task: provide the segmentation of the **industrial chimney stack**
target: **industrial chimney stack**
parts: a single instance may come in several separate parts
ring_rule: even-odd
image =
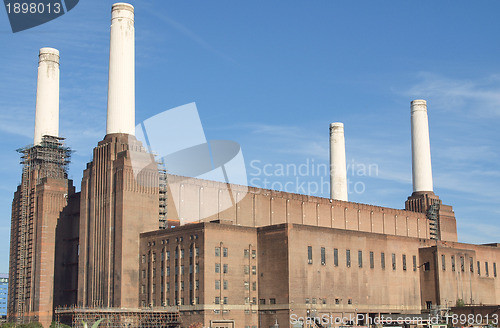
[[[39,52],[38,76],[37,85],[36,106],[34,140],[34,145],[40,145],[44,135],[48,135],[58,137],[59,131],[59,79],[60,75],[59,66],[59,51],[52,48],[41,48]]]
[[[135,135],[135,40],[134,17],[134,7],[126,3],[115,3],[112,7],[112,16],[111,23],[108,92],[107,125],[106,134],[120,133],[124,134]]]
[[[336,200],[347,201],[348,199],[346,169],[345,141],[344,134],[344,127],[343,123],[331,123],[330,126],[330,187],[331,191],[330,198]]]
[[[412,164],[413,192],[422,193],[433,193],[433,187],[430,146],[428,120],[427,109],[427,105],[425,100],[413,100],[411,103],[411,130]]]

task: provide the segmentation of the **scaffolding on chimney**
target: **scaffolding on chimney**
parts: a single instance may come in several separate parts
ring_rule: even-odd
[[[429,221],[430,239],[437,240],[439,240],[439,217],[440,201],[438,200],[433,200],[432,204],[429,207],[426,214]]]
[[[167,229],[167,193],[168,189],[167,172],[165,164],[162,159],[162,161],[158,162],[159,178],[159,229]]]
[[[20,189],[20,217],[11,219],[17,220],[17,252],[16,277],[13,277],[17,285],[15,296],[15,303],[16,307],[15,312],[18,324],[31,320],[25,317],[31,312],[32,297],[31,292],[33,280],[32,275],[33,258],[35,254],[33,249],[35,222],[35,210],[36,206],[35,201],[36,188],[43,178],[63,179],[67,178],[67,166],[70,161],[71,151],[68,147],[64,147],[63,138],[44,135],[40,145],[30,146],[18,149],[17,151],[22,154],[20,163],[23,165],[21,188]]]

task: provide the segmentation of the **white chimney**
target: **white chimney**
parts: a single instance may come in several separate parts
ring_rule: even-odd
[[[345,141],[344,134],[344,127],[343,123],[331,123],[330,126],[330,189],[331,193],[330,198],[338,200],[347,201],[348,199],[346,169]]]
[[[60,75],[59,64],[59,51],[52,48],[41,48],[39,52],[38,77],[37,83],[36,106],[35,122],[34,141],[34,145],[40,145],[42,140],[42,136],[47,135],[58,137],[59,131],[59,79]]]
[[[134,17],[134,6],[124,3],[115,3],[112,7],[111,32],[110,35],[110,50],[109,69],[108,92],[107,125],[106,134],[119,133],[135,135],[135,40]]]
[[[425,100],[413,100],[411,103],[411,124],[412,166],[413,188],[413,192],[433,192],[432,169],[431,162],[430,144],[427,109],[427,105]]]

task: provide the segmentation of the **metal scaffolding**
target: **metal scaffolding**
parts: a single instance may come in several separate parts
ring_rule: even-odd
[[[170,309],[161,310],[157,309],[132,309],[110,308],[76,308],[59,308],[55,310],[56,317],[56,321],[70,325],[74,328],[83,328],[87,324],[89,328],[94,324],[99,321],[98,328],[121,328],[125,327],[142,328],[157,328],[161,327],[168,328],[176,328],[180,326],[180,316],[178,311]]]
[[[167,228],[167,187],[168,189],[167,172],[166,167],[163,161],[158,163],[159,177],[159,229],[163,229]]]
[[[17,260],[14,281],[17,286],[15,294],[15,303],[16,309],[10,312],[15,314],[18,323],[23,323],[30,320],[24,317],[30,313],[32,304],[31,293],[33,280],[32,273],[33,259],[35,251],[33,246],[34,240],[35,218],[35,197],[37,185],[45,178],[63,179],[67,178],[67,166],[70,162],[71,150],[63,145],[63,138],[55,137],[46,135],[42,137],[42,141],[40,145],[30,146],[16,150],[22,154],[20,163],[23,165],[22,178],[19,199],[19,217],[12,217],[17,229],[17,243],[16,256]]]

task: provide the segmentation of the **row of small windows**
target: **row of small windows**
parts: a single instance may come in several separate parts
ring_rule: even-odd
[[[178,302],[172,301],[174,302],[170,302],[170,299],[166,299],[166,300],[162,302],[162,306],[184,305],[185,305],[185,302],[184,297],[181,297],[179,301]],[[193,300],[191,297],[191,300],[190,304],[199,304],[199,297],[195,297]],[[146,301],[144,300],[141,301],[141,306],[144,307],[148,306],[147,305]],[[151,304],[152,306],[156,306],[157,305],[155,299],[153,299]]]
[[[311,298],[313,299],[306,298],[305,301],[306,304],[318,304],[318,303],[316,298]],[[337,305],[341,304],[342,300],[343,299],[335,298],[335,304]],[[325,298],[323,298],[319,301],[323,304],[327,304],[327,299]],[[347,304],[352,304],[352,300],[350,297],[347,301]]]
[[[171,291],[170,285],[169,281],[168,283],[167,281],[165,285],[161,284],[161,293],[165,293],[165,287],[167,293]],[[195,280],[194,285],[192,280],[189,285],[191,291],[192,290],[198,290],[199,288],[199,280]],[[180,281],[180,284],[175,283],[175,291],[179,291],[179,289],[184,292],[184,281]],[[141,292],[142,294],[146,294],[146,285],[141,285]],[[154,295],[156,292],[156,284],[152,284],[152,289],[151,291]],[[224,285],[226,290],[227,288],[227,281],[225,281]],[[220,280],[219,282],[219,288],[216,289],[220,289]]]
[[[220,257],[221,253],[221,248],[219,247],[215,247],[215,255],[216,257]],[[228,248],[224,247],[225,248],[222,248],[223,257],[228,257]]]
[[[0,283],[8,283],[8,278],[0,278]]]
[[[175,237],[176,242],[182,242],[184,239],[183,235],[178,237]],[[163,239],[162,241],[161,239],[161,244],[168,244],[170,243],[170,239]],[[191,240],[195,240],[198,239],[198,235],[194,234],[196,235],[190,235],[189,239]],[[150,241],[152,242],[148,242],[148,246],[154,246],[156,245],[156,241]]]
[[[167,260],[168,262],[170,259],[170,251],[166,250],[168,251],[162,252],[160,253],[161,257],[161,261]],[[181,248],[179,252],[175,251],[174,250],[175,255],[175,259],[181,258],[182,260],[185,256],[185,250]],[[193,257],[193,254],[198,257],[199,255],[199,248],[195,247],[193,253],[193,248],[189,248],[189,257]],[[146,263],[147,257],[144,253],[141,257],[141,261],[143,264]],[[152,253],[152,261],[155,262],[157,258],[156,253]]]
[[[465,272],[465,257],[460,255],[459,259],[460,269],[461,272]],[[454,273],[456,270],[456,259],[453,254],[451,257],[451,269]],[[441,261],[442,271],[446,271],[446,256],[441,254]],[[471,257],[469,257],[469,270],[472,274],[474,271],[474,259]],[[489,262],[484,262],[485,277],[489,277],[490,274],[489,269]],[[481,265],[480,261],[476,261],[477,270],[477,274],[481,276]],[[495,262],[492,266],[493,268],[493,276],[497,278],[497,267]]]
[[[181,274],[182,276],[185,272],[184,265],[179,266],[181,267],[177,266],[175,268],[175,275]],[[170,276],[171,272],[170,268],[168,265],[165,270],[162,266],[161,271],[161,276]],[[194,271],[195,273],[199,273],[199,265],[195,263],[194,267]],[[146,277],[146,270],[141,270],[141,278],[145,279]],[[156,277],[156,268],[153,268],[151,274],[153,279]],[[189,274],[193,274],[193,265],[189,265]],[[165,273],[166,270],[166,275]]]
[[[333,261],[334,266],[339,266],[339,250],[336,248],[334,248]],[[372,270],[375,266],[375,256],[373,251],[369,251],[369,265]],[[346,254],[345,258],[347,267],[351,267],[351,249],[346,249]],[[321,264],[326,266],[326,248],[321,247]],[[380,256],[380,260],[381,268],[385,270],[386,262],[385,257],[385,253],[381,251]],[[363,251],[359,250],[358,253],[358,267],[361,268],[363,267]],[[312,246],[308,246],[308,264],[312,264],[313,262]],[[402,267],[405,272],[407,269],[407,257],[404,253],[402,256]],[[392,252],[392,269],[396,271],[396,254]],[[413,255],[412,260],[413,267],[413,271],[417,271],[417,259],[416,255]]]

